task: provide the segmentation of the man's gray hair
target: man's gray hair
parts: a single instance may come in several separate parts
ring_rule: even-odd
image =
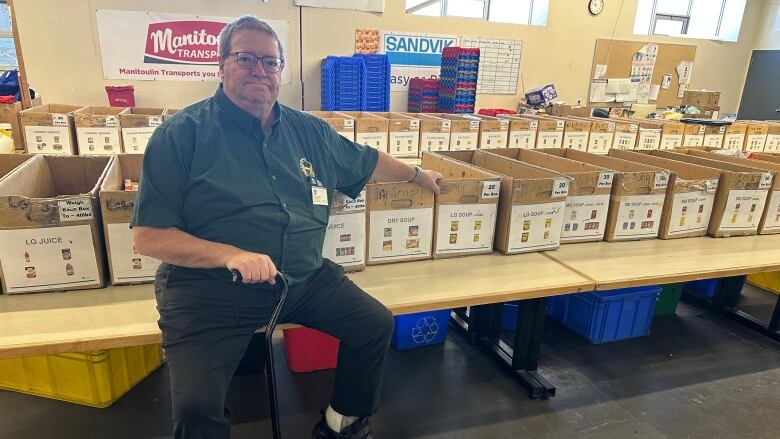
[[[253,16],[248,15],[244,15],[229,23],[223,28],[218,37],[219,54],[222,59],[227,58],[231,52],[230,44],[234,33],[243,30],[252,30],[265,33],[273,37],[276,41],[278,46],[281,60],[284,60],[284,49],[278,36],[274,30],[265,22]]]

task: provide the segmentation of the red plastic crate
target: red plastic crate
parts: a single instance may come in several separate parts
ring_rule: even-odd
[[[327,334],[309,328],[301,327],[299,328],[283,329],[285,352],[287,359],[289,369],[294,372],[308,372],[320,370],[335,369],[337,362],[339,344],[339,340]]]
[[[478,114],[483,115],[495,117],[501,114],[516,114],[516,111],[512,110],[504,109],[480,109],[478,113]]]

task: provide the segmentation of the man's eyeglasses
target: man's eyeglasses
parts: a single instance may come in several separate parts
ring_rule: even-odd
[[[260,57],[250,52],[233,52],[228,55],[235,56],[237,64],[241,67],[250,70],[254,69],[258,62],[260,62],[264,70],[268,72],[280,72],[283,68],[284,64],[284,60],[276,57],[266,56]]]

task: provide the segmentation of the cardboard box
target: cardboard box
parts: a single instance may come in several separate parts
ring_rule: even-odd
[[[22,105],[19,101],[12,104],[0,104],[0,123],[10,124],[11,136],[14,142],[14,149],[17,151],[24,151],[24,137],[19,114],[22,110]]]
[[[446,151],[450,149],[450,137],[452,121],[427,114],[421,113],[416,114],[409,113],[420,120],[420,148],[421,152],[441,151]]]
[[[609,156],[637,163],[641,163],[670,171],[669,179],[658,238],[667,239],[702,236],[706,235],[711,216],[720,175],[720,170],[681,162],[638,152],[611,150]]]
[[[501,180],[499,176],[460,161],[433,153],[422,153],[422,167],[440,172],[444,178],[440,182],[441,193],[435,197],[433,259],[483,254],[493,253],[494,239]]]
[[[747,133],[748,124],[744,122],[735,122],[725,127],[721,148],[726,149],[733,149],[742,150],[745,143],[745,140]]]
[[[511,148],[515,148],[534,149],[536,144],[538,122],[537,121],[519,117],[512,115],[499,115],[498,118],[509,120],[508,147]]]
[[[705,126],[704,139],[702,146],[712,148],[716,148],[718,149],[723,148],[723,140],[726,129],[726,126]]]
[[[478,145],[478,149],[489,149],[506,148],[508,144],[509,121],[505,119],[490,116],[480,115],[465,115],[469,118],[480,122],[479,128]]]
[[[87,106],[73,112],[80,155],[115,155],[123,152],[119,120],[120,113],[127,112],[129,108],[119,107]]]
[[[546,85],[528,90],[525,94],[525,98],[527,102],[531,105],[537,106],[553,100],[558,96],[555,86],[551,84]]]
[[[74,119],[72,112],[83,107],[75,105],[53,104],[46,104],[23,110],[19,115],[24,132],[26,152],[32,154],[67,155],[75,155],[77,151]]]
[[[130,154],[143,154],[150,138],[154,131],[163,121],[164,108],[153,108],[131,107],[125,112],[119,113],[119,121],[121,129],[122,139],[122,143],[124,147],[124,152]]]
[[[764,152],[771,153],[776,153],[780,152],[780,123],[773,121],[767,121],[767,137],[765,145]]]
[[[568,192],[569,178],[541,168],[484,151],[479,150],[442,153],[441,154],[476,166],[501,177],[499,204],[494,244],[494,248],[506,254],[551,250],[559,247],[566,199]]]
[[[561,243],[597,241],[603,240],[605,231],[611,191],[612,181],[614,172],[604,168],[540,152],[520,149],[507,149],[493,152],[494,153],[555,172],[570,178],[569,191],[566,201],[563,219],[563,227],[561,235]]]
[[[668,171],[660,168],[606,156],[577,151],[548,149],[540,151],[601,167],[614,172],[605,239],[610,242],[614,241],[654,239],[658,236],[669,175]]]
[[[170,118],[181,109],[175,108],[166,108],[164,111],[163,115],[163,119],[166,120]]]
[[[33,156],[26,154],[0,154],[0,180],[2,180],[5,176],[9,174]]]
[[[662,120],[646,119],[644,121],[647,126],[651,126],[660,129],[661,134],[658,149],[673,149],[682,147],[685,133],[685,127],[684,123],[667,120]],[[646,150],[650,148],[642,148]]]
[[[755,168],[772,174],[773,182],[768,194],[765,208],[757,232],[759,234],[773,234],[780,233],[780,164],[776,161],[765,161],[758,158],[753,160],[709,152],[691,150],[686,152],[690,155],[722,161],[723,162]]]
[[[154,281],[156,271],[160,263],[159,260],[139,254],[135,251],[130,223],[136,199],[137,192],[133,190],[125,190],[124,180],[128,179],[134,182],[139,182],[142,167],[143,155],[131,154],[117,156],[111,163],[100,187],[100,202],[102,221],[102,226],[106,244],[107,257],[111,281],[113,285],[146,283]]]
[[[355,120],[355,143],[364,144],[377,149],[381,151],[388,152],[389,120],[371,113],[364,112],[340,111],[339,114],[351,117]]]
[[[435,113],[431,115],[437,117],[451,121],[450,142],[450,151],[474,150],[477,149],[479,138],[479,129],[480,121],[471,119],[458,115],[443,113]]]
[[[5,294],[97,288],[105,285],[105,265],[98,191],[113,157],[79,157],[35,156],[0,181],[0,267]]]
[[[636,124],[638,128],[637,138],[634,150],[654,150],[659,149],[661,141],[662,127],[656,122],[645,119],[633,120],[635,119],[617,118],[610,118],[617,123],[623,122]]]
[[[535,144],[537,148],[563,148],[563,138],[565,127],[565,121],[551,118],[547,118],[533,115],[520,115],[519,117],[529,120],[537,121],[537,136]]]
[[[323,120],[335,130],[339,134],[353,142],[355,141],[355,120],[351,117],[337,112],[325,111],[309,111],[305,112]]]
[[[611,119],[615,124],[615,131],[612,149],[631,150],[637,149],[638,136],[640,129],[640,124],[629,120],[619,119]]]
[[[377,183],[367,185],[366,194],[368,215],[367,228],[368,243],[366,265],[374,265],[405,261],[430,259],[433,239],[433,224],[434,194],[413,183]]]
[[[564,122],[563,148],[586,151],[588,147],[592,121],[570,117],[566,118],[554,118],[565,121]]]
[[[715,107],[719,106],[719,101],[721,93],[717,91],[697,90],[685,90],[683,96],[682,101],[682,105],[689,106],[695,106],[701,109],[708,107]]]
[[[748,124],[743,151],[750,152],[764,152],[768,135],[769,125],[763,122],[755,122],[751,121]]]
[[[614,143],[616,127],[616,122],[611,119],[599,118],[590,118],[586,120],[591,121],[590,133],[588,142],[587,151],[594,154],[600,154],[605,155],[612,147]]]
[[[652,153],[666,158],[713,168],[720,169],[721,173],[713,207],[713,211],[708,229],[708,235],[716,237],[722,237],[756,235],[765,208],[768,192],[772,185],[772,174],[757,169],[686,154],[682,152],[658,151]]]
[[[389,112],[372,112],[372,114],[388,119],[388,153],[394,157],[405,158],[415,158],[419,156],[419,137],[420,119],[399,113]]]
[[[583,117],[587,118],[590,117],[593,109],[593,107],[581,106],[576,106],[565,104],[557,104],[553,103],[552,107],[548,111],[552,116],[565,117]]]
[[[681,146],[685,148],[694,147],[699,147],[704,146],[704,142],[706,133],[706,126],[704,125],[692,123],[684,123],[683,125],[684,129],[683,133],[684,137]]]
[[[364,189],[355,200],[339,192],[335,192],[325,236],[322,255],[326,258],[340,265],[348,272],[359,271],[365,269],[366,231],[366,192]]]

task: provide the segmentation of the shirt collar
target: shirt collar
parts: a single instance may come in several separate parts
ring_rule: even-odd
[[[226,94],[223,89],[223,84],[220,83],[215,93],[215,98],[220,107],[224,109],[230,116],[234,120],[242,127],[250,131],[254,131],[262,126],[260,120],[256,117],[237,106]],[[281,109],[278,101],[275,101],[272,110],[273,114],[272,133],[281,121]]]

